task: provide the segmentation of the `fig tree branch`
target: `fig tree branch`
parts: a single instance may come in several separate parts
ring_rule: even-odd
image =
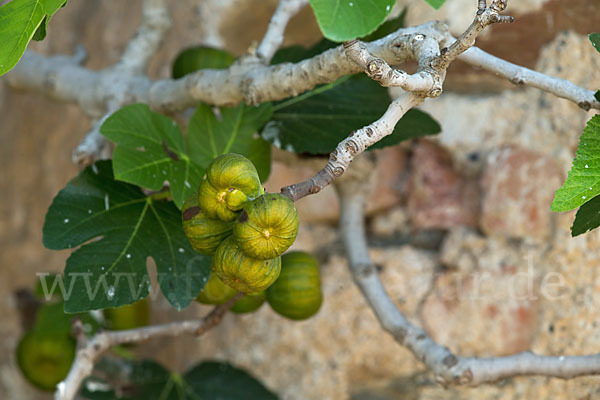
[[[59,383],[55,395],[55,400],[71,400],[75,398],[83,381],[91,375],[95,364],[106,351],[115,346],[130,343],[138,343],[152,338],[172,336],[177,336],[184,334],[201,335],[221,322],[224,315],[234,303],[242,297],[240,293],[226,303],[215,307],[210,313],[200,320],[179,321],[161,325],[150,326],[120,331],[103,331],[96,333],[93,337],[88,339],[83,332],[81,321],[75,319],[74,326],[74,332],[78,342],[76,355],[70,370],[65,380]]]
[[[258,62],[239,62],[224,70],[202,70],[178,80],[166,79],[154,81],[144,75],[111,74],[108,70],[94,71],[79,65],[68,56],[43,56],[28,50],[14,69],[6,75],[7,81],[12,87],[42,92],[63,101],[79,104],[89,116],[100,118],[106,111],[106,101],[119,93],[125,93],[127,103],[144,102],[155,110],[165,112],[179,111],[201,102],[217,106],[235,105],[242,101],[252,104],[288,98],[312,89],[317,85],[333,82],[342,76],[360,72],[361,68],[346,57],[342,45],[311,58],[297,63],[287,63],[271,66]],[[508,79],[530,85],[595,109],[600,109],[600,102],[594,99],[592,90],[586,90],[563,80],[543,75],[503,61],[473,47],[459,57],[463,60],[500,74]],[[431,22],[419,26],[401,29],[383,38],[365,45],[371,55],[384,60],[391,65],[396,65],[412,59],[412,51],[407,42],[410,35],[419,33],[433,38],[443,46],[452,40],[444,23]]]
[[[280,0],[276,9],[270,20],[267,30],[262,40],[257,49],[256,55],[266,64],[269,64],[274,54],[283,42],[285,29],[290,19],[308,4],[308,0]]]
[[[486,8],[486,1],[479,2],[476,15],[472,23],[458,39],[454,40],[450,46],[443,49],[440,57],[434,62],[432,66],[438,69],[446,69],[453,60],[470,48],[474,46],[477,36],[488,26],[495,23],[512,23],[515,19],[510,16],[499,15],[507,6],[508,0],[493,0],[488,8]]]
[[[553,77],[544,74],[524,67],[519,66],[489,54],[482,50],[476,47],[472,47],[457,58],[469,64],[470,64],[491,72],[508,80],[515,84],[528,86],[540,89],[556,96],[573,102],[586,111],[593,109],[600,110],[600,103],[594,96],[595,92],[578,86],[567,80]]]
[[[414,74],[410,75],[403,71],[392,68],[386,61],[371,54],[366,45],[356,40],[343,43],[348,58],[363,69],[367,75],[384,86],[399,86],[407,92],[392,102],[383,116],[372,124],[353,132],[339,144],[331,154],[327,163],[315,176],[303,182],[282,188],[280,192],[295,201],[310,194],[317,193],[344,173],[353,159],[369,147],[393,132],[398,121],[409,109],[422,103],[426,97],[438,97],[442,92],[442,86],[448,66],[456,57],[474,44],[476,36],[488,25],[503,20],[499,14],[506,6],[506,0],[494,0],[488,9],[481,9],[477,12],[474,21],[458,39],[454,40],[448,51],[440,52],[439,42],[432,37],[420,33],[405,35],[404,46],[408,46],[412,53],[412,58],[418,62],[418,69]]]
[[[335,183],[341,201],[340,234],[345,246],[353,278],[385,331],[392,335],[398,343],[411,351],[413,355],[432,371],[435,376],[436,381],[444,385],[478,385],[516,376],[535,375],[568,379],[579,376],[600,374],[600,354],[577,356],[545,356],[524,352],[509,356],[484,358],[459,356],[432,340],[424,330],[411,323],[396,306],[387,294],[369,254],[365,233],[364,210],[366,199],[370,192],[369,184],[373,168],[367,166],[362,173],[353,168],[353,179],[341,179]]]

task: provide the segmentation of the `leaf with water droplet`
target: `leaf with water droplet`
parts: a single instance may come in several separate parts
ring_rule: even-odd
[[[574,209],[581,206],[592,198],[600,195],[600,115],[595,115],[588,122],[580,138],[580,141],[572,167],[564,184],[556,192],[554,200],[551,207],[552,211],[560,212]]]
[[[81,246],[70,255],[65,268],[66,288],[72,287],[72,293],[65,301],[65,311],[76,312],[113,307],[129,304],[148,295],[150,289],[144,284],[149,280],[146,264],[148,257],[155,260],[160,288],[175,308],[184,309],[204,286],[204,279],[209,273],[211,258],[195,254],[183,232],[180,212],[172,202],[150,200],[137,186],[114,180],[110,161],[96,162],[97,174],[89,166],[65,186],[55,198],[47,213],[43,231],[44,246],[51,249],[64,249],[70,246]],[[106,209],[104,205],[106,198],[110,198],[110,208]],[[98,210],[89,215],[88,210]],[[64,220],[70,221],[66,226]]]

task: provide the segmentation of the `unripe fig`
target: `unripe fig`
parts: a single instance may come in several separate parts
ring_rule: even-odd
[[[266,300],[265,292],[261,292],[254,295],[246,295],[239,300],[231,307],[230,311],[239,314],[251,313],[259,309],[263,305]]]
[[[40,389],[47,391],[52,391],[56,390],[56,385],[66,377],[70,369],[75,356],[76,348],[76,342],[71,336],[64,334],[49,334],[33,331],[28,331],[21,339],[18,344],[16,354],[19,367],[26,379],[31,383]]]
[[[134,303],[120,307],[104,309],[104,315],[106,323],[108,329],[117,330],[126,330],[148,325],[150,321],[150,304],[147,297]]]
[[[206,255],[213,255],[220,243],[227,237],[231,235],[233,227],[233,222],[228,222],[213,218],[209,218],[201,209],[198,205],[198,195],[194,194],[184,202],[182,210],[183,228],[186,235],[192,246],[198,253]]]
[[[211,272],[210,276],[203,289],[199,293],[196,298],[199,303],[206,304],[221,304],[225,303],[233,297],[237,292],[237,291],[224,283],[219,278],[215,272]]]
[[[281,315],[294,320],[301,320],[306,319],[316,314],[322,303],[322,297],[318,261],[310,254],[305,252],[296,251],[287,253],[282,256],[282,269],[279,277],[275,283],[266,291],[267,301],[274,310]]]
[[[234,221],[239,211],[247,201],[251,201],[261,195],[263,191],[256,169],[252,163],[246,157],[233,153],[228,153],[215,158],[207,168],[205,179],[200,183],[198,194],[198,205],[210,218],[216,218],[226,221]]]
[[[292,245],[297,236],[299,221],[296,209],[290,199],[280,194],[268,193],[251,202],[247,203],[234,225],[233,234],[239,246],[248,256],[259,259],[271,259],[280,255]]]
[[[229,237],[218,247],[213,259],[214,265],[214,271],[224,283],[241,292],[247,294],[255,294],[266,289],[276,280],[279,275],[281,267],[281,258],[277,257],[273,259],[265,260],[258,259],[247,256],[239,247],[233,237]]]
[[[172,74],[173,78],[177,79],[201,69],[221,69],[226,68],[235,61],[235,57],[232,55],[222,50],[203,46],[194,46],[196,47],[185,48],[176,58],[172,67]]]

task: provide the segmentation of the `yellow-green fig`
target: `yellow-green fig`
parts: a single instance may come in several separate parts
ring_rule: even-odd
[[[198,195],[198,205],[209,217],[227,221],[234,221],[245,203],[254,199],[261,195],[263,191],[257,171],[252,162],[243,156],[232,153],[228,153],[215,158],[207,168],[205,177],[199,186]]]
[[[186,235],[192,246],[198,253],[206,255],[213,255],[220,243],[232,233],[233,225],[233,221],[229,222],[207,216],[198,205],[198,195],[194,194],[184,202],[182,210],[183,228]]]
[[[58,383],[65,379],[70,369],[75,356],[76,348],[76,342],[71,336],[64,334],[45,334],[41,332],[29,331],[21,338],[18,344],[16,354],[19,367],[26,379],[35,386],[46,391],[54,391]]]
[[[148,325],[150,321],[150,304],[148,298],[145,298],[131,304],[114,308],[109,308],[104,310],[104,315],[107,328],[113,330],[126,330]]]
[[[223,304],[232,298],[237,292],[237,291],[224,283],[219,278],[215,272],[211,272],[210,276],[204,287],[197,296],[196,299],[199,303],[206,304]]]
[[[263,260],[250,257],[243,252],[239,247],[233,237],[229,237],[218,247],[213,260],[214,266],[213,270],[225,284],[245,294],[255,294],[268,288],[278,278],[281,268],[281,258],[277,257],[273,259]]]
[[[322,295],[318,261],[310,254],[305,252],[295,251],[287,253],[282,256],[282,269],[279,277],[275,283],[266,291],[267,301],[274,310],[281,315],[294,320],[301,320],[306,319],[316,314],[322,303],[323,298]]]
[[[241,214],[235,222],[233,234],[239,246],[248,256],[259,259],[271,259],[280,255],[288,249],[296,239],[299,223],[297,211],[292,201],[283,195],[272,193],[267,193],[255,200],[246,204]]]
[[[253,295],[246,295],[239,300],[231,307],[230,311],[239,314],[251,313],[259,309],[263,305],[266,300],[265,292],[261,292]]]

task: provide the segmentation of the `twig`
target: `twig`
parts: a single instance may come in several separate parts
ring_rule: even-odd
[[[257,55],[265,64],[269,64],[272,57],[283,42],[285,29],[290,19],[308,4],[308,0],[280,0],[276,9],[270,20],[267,30],[262,40],[257,49]]]
[[[464,33],[447,48],[443,49],[439,58],[432,63],[432,67],[446,70],[449,64],[453,61],[461,54],[473,46],[478,35],[488,26],[494,23],[513,23],[514,17],[499,15],[506,8],[508,0],[493,0],[489,8],[485,8],[486,1],[478,2],[478,10],[474,20]]]
[[[120,331],[103,331],[96,334],[90,339],[86,339],[80,320],[75,320],[73,330],[78,342],[78,347],[75,359],[65,380],[59,383],[55,395],[55,400],[70,400],[74,399],[84,379],[91,375],[94,366],[102,354],[114,346],[129,343],[138,343],[153,338],[169,336],[177,336],[183,334],[190,334],[201,335],[213,327],[219,324],[227,310],[241,297],[239,294],[226,303],[215,307],[210,313],[200,320],[174,322],[165,324]]]
[[[397,123],[407,111],[423,102],[424,97],[418,93],[407,92],[392,102],[381,118],[371,124],[351,133],[347,138],[340,142],[331,154],[327,163],[316,175],[308,180],[282,188],[280,192],[294,202],[308,195],[317,193],[344,173],[353,159],[370,146],[392,133]]]
[[[350,267],[354,280],[385,330],[393,336],[397,342],[407,348],[434,373],[437,382],[445,385],[456,384],[464,384],[473,386],[488,382],[493,382],[514,376],[529,375],[539,375],[567,379],[579,376],[600,374],[600,354],[581,356],[542,356],[527,352],[504,357],[479,358],[475,357],[461,357],[452,353],[449,349],[436,343],[420,328],[412,324],[397,308],[387,294],[369,254],[365,235],[364,210],[366,199],[370,192],[369,183],[371,174],[363,173],[361,178],[337,181],[336,185],[341,203],[340,234],[345,245]]]
[[[600,103],[594,96],[595,92],[578,86],[569,81],[549,76],[533,70],[513,64],[509,62],[496,57],[474,46],[461,55],[459,59],[468,63],[486,70],[505,78],[515,84],[534,87],[573,102],[586,111],[593,109],[600,110]]]
[[[88,132],[83,140],[72,153],[72,161],[80,166],[87,166],[100,159],[106,159],[110,158],[111,154],[109,142],[106,139],[100,132],[100,127],[106,120],[117,109],[111,107],[111,110],[98,120],[94,121],[92,129]]]
[[[144,0],[142,7],[142,22],[133,38],[131,39],[123,53],[120,62],[113,67],[119,71],[135,75],[144,73],[152,57],[158,49],[162,42],[166,33],[171,28],[171,23],[166,0]]]

